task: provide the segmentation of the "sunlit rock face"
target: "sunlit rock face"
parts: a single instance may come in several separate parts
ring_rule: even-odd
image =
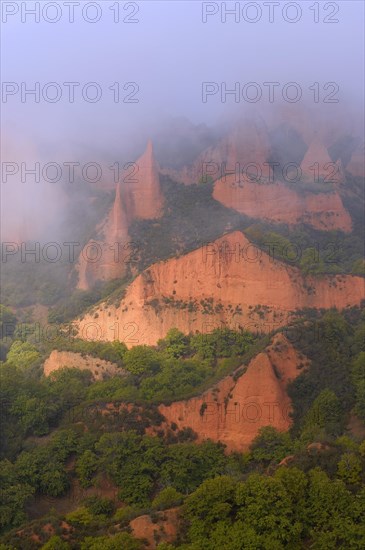
[[[125,374],[126,373],[115,364],[89,355],[82,355],[79,353],[64,351],[53,350],[44,363],[43,372],[45,376],[49,376],[56,371],[65,368],[75,368],[81,370],[86,370],[91,372],[93,380],[102,380],[108,377],[116,376]]]
[[[340,195],[335,188],[329,193],[314,193],[297,190],[294,185],[290,187],[281,181],[263,183],[259,183],[245,179],[242,183],[237,182],[235,176],[230,175],[217,181],[214,187],[213,197],[224,205],[248,216],[270,222],[283,223],[293,226],[301,223],[305,223],[317,229],[324,230],[338,229],[349,233],[353,227],[350,215],[343,205]],[[300,181],[296,185],[300,186]]]
[[[125,260],[127,255],[125,247],[129,240],[128,229],[127,216],[121,195],[121,183],[117,185],[114,203],[112,207],[105,218],[96,229],[96,238],[89,241],[83,249],[79,257],[77,266],[78,278],[78,288],[84,290],[91,288],[98,281],[106,281],[122,277],[126,274],[127,265]]]
[[[320,137],[316,136],[311,142],[300,166],[302,180],[311,183],[317,183],[320,181],[339,184],[343,182],[344,178],[341,165],[339,161],[333,162],[326,147]]]
[[[159,168],[154,156],[152,142],[149,140],[146,150],[143,154],[134,164],[134,171],[126,179],[123,185],[122,194],[129,223],[135,219],[150,219],[159,218],[162,214],[164,201],[160,186],[159,175]]]
[[[259,118],[255,120],[246,118],[238,120],[233,127],[223,138],[219,140],[218,144],[203,151],[191,166],[187,166],[178,171],[166,171],[176,180],[186,184],[190,184],[203,182],[210,178],[217,179],[221,175],[229,172],[242,170],[246,167],[253,165],[262,167],[270,156],[270,147],[268,134],[266,126],[263,120]]]
[[[312,276],[304,277],[299,269],[274,259],[267,253],[258,249],[239,231],[235,231],[183,256],[156,263],[141,273],[127,288],[124,297],[118,305],[100,304],[74,323],[79,335],[87,339],[113,340],[117,339],[125,342],[128,347],[140,344],[155,345],[173,326],[185,333],[206,332],[223,325],[235,329],[244,328],[269,332],[275,328],[288,324],[295,310],[306,308],[328,309],[334,307],[340,309],[359,304],[364,297],[364,278],[346,275],[316,277]],[[95,330],[88,331],[88,327],[95,322],[95,314],[97,319]]]
[[[117,184],[114,203],[104,220],[96,227],[96,237],[88,242],[80,255],[77,266],[78,278],[77,288],[85,290],[89,289],[98,281],[106,281],[123,277],[127,271],[127,264],[126,259],[130,256],[128,228],[135,219],[154,219],[162,216],[164,201],[160,186],[158,166],[154,157],[152,144],[150,141],[144,154],[131,166],[129,174],[122,183]]]
[[[197,433],[199,442],[208,439],[223,442],[227,447],[227,451],[236,451],[241,452],[248,449],[253,440],[263,426],[272,426],[281,431],[287,431],[291,424],[290,414],[291,403],[286,390],[288,383],[293,380],[303,371],[297,367],[306,368],[310,362],[305,357],[300,355],[284,335],[279,333],[274,338],[270,345],[250,361],[245,372],[236,380],[234,374],[225,378],[212,388],[200,396],[187,400],[175,402],[170,405],[160,405],[159,410],[169,424],[175,423],[179,429],[190,427]]]

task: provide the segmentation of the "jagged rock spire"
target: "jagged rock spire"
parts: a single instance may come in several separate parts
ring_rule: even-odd
[[[243,118],[238,120],[227,134],[220,140],[216,146],[207,149],[203,151],[187,174],[183,174],[179,179],[185,183],[197,183],[203,178],[207,176],[207,163],[212,165],[208,168],[213,172],[214,168],[217,172],[212,175],[213,179],[218,179],[223,175],[231,171],[243,173],[250,166],[256,165],[258,174],[263,170],[263,166],[270,156],[270,148],[267,129],[262,119]]]
[[[104,219],[97,228],[97,234],[96,239],[87,243],[86,248],[91,247],[93,242],[96,250],[97,249],[101,252],[100,257],[97,261],[90,261],[84,248],[79,258],[77,269],[78,271],[78,288],[85,290],[91,288],[98,280],[105,281],[122,277],[126,272],[127,266],[125,260],[126,250],[125,246],[129,240],[127,218],[123,203],[121,187],[119,182],[116,187],[115,197],[113,205]]]
[[[134,218],[145,219],[153,219],[161,216],[164,202],[160,186],[159,173],[159,168],[154,156],[152,141],[149,140],[145,151],[139,159],[135,163],[135,169],[134,174],[127,178],[124,190],[125,203],[128,220],[132,221]]]
[[[116,188],[115,198],[112,210],[111,217],[111,233],[115,236],[119,236],[124,237],[128,232],[128,226],[126,213],[123,206],[121,192],[121,185],[118,181]]]
[[[314,183],[318,182],[318,178],[326,182],[341,183],[343,180],[343,174],[340,163],[332,161],[327,149],[318,134],[316,133],[314,138],[311,142],[300,166],[302,173],[302,180]]]

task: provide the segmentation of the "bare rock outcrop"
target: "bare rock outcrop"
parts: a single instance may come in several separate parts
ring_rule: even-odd
[[[123,194],[124,202],[129,223],[135,219],[152,219],[159,218],[162,214],[164,201],[160,186],[159,175],[159,168],[154,156],[152,142],[149,140],[146,150],[143,154],[135,163],[135,171],[124,181]]]
[[[255,121],[246,118],[236,123],[233,129],[229,132],[220,140],[216,146],[207,149],[201,153],[191,167],[186,167],[179,171],[167,171],[173,178],[186,184],[198,183],[201,181],[205,181],[211,177],[215,180],[223,174],[242,170],[249,165],[253,164],[261,166],[267,161],[270,155],[270,148],[268,135],[266,127],[263,121],[259,119]]]
[[[337,191],[322,193],[297,192],[296,190],[281,182],[261,183],[250,181],[249,177],[238,183],[235,174],[217,180],[214,187],[213,197],[222,204],[248,216],[271,222],[284,223],[294,226],[300,223],[305,223],[317,229],[324,230],[338,229],[349,233],[352,229],[352,221],[350,215],[343,205],[340,195]]]
[[[333,162],[324,144],[320,138],[316,136],[309,145],[308,149],[303,159],[300,167],[301,171],[301,178],[304,182],[317,183],[320,181],[337,184],[341,184],[344,180],[343,170],[340,161]]]
[[[156,518],[153,520],[150,515],[147,514],[137,517],[130,522],[130,526],[132,533],[135,538],[145,540],[146,544],[145,549],[153,550],[157,548],[157,540],[160,542],[170,543],[174,542],[181,522],[179,508],[172,508],[164,511],[155,513]]]
[[[129,286],[119,305],[100,304],[74,323],[80,337],[92,340],[122,340],[129,347],[140,344],[156,344],[171,328],[176,327],[185,333],[206,332],[222,326],[269,332],[275,328],[286,325],[298,310],[305,308],[337,308],[341,310],[349,306],[359,305],[364,298],[364,279],[356,276],[340,275],[316,277],[310,276],[304,277],[299,269],[274,259],[267,253],[256,247],[240,231],[235,231],[183,256],[156,263],[141,273]]]
[[[227,377],[201,396],[184,401],[175,402],[170,405],[160,405],[159,410],[169,423],[175,423],[179,429],[186,427],[192,428],[198,434],[198,441],[209,439],[227,444],[227,451],[236,451],[241,452],[247,450],[262,426],[272,426],[281,431],[287,431],[291,424],[290,414],[291,408],[291,403],[286,391],[288,383],[296,378],[301,372],[300,368],[306,368],[309,364],[308,359],[300,355],[282,333],[278,333],[273,339],[270,346],[250,361],[244,374],[237,378],[233,375]]]
[[[114,204],[104,219],[96,228],[96,237],[87,243],[80,254],[76,268],[78,275],[77,289],[88,290],[98,281],[106,281],[123,277],[127,271],[127,259],[130,255],[128,227],[136,219],[154,219],[162,215],[164,201],[160,186],[158,165],[154,158],[152,145],[150,141],[145,152],[132,167],[132,171],[122,184],[118,183],[116,188]]]
[[[81,370],[87,370],[91,372],[94,380],[101,380],[107,377],[125,374],[125,372],[115,364],[89,355],[83,355],[74,352],[53,350],[50,355],[45,361],[43,370],[45,377],[56,371],[63,368],[75,368]]]
[[[129,240],[128,231],[127,213],[123,204],[121,193],[121,185],[117,184],[114,204],[104,219],[99,225],[96,230],[96,238],[89,241],[83,249],[79,257],[77,266],[78,278],[77,288],[84,290],[91,288],[98,281],[106,281],[125,276],[127,267],[126,260],[128,253],[125,248]]]

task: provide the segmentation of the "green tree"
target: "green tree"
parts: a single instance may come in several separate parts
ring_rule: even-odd
[[[308,526],[308,533],[312,541],[312,546],[321,550],[329,548],[346,548],[353,549],[365,547],[365,530],[363,529],[365,513],[365,495],[353,496],[346,488],[345,484],[339,480],[331,481],[325,473],[317,467],[309,473],[309,484],[306,511],[306,519]]]
[[[89,487],[92,483],[92,477],[96,472],[99,464],[99,460],[96,454],[92,450],[88,449],[78,458],[76,465],[75,470],[80,481],[81,486],[85,488]]]
[[[355,403],[354,412],[363,420],[365,420],[365,352],[363,351],[357,355],[353,361],[351,366],[351,370],[352,380],[355,387]]]
[[[4,339],[8,337],[11,338],[15,331],[16,326],[17,322],[17,318],[15,314],[7,307],[0,303],[0,339]]]
[[[141,396],[145,399],[156,401],[163,401],[166,399],[175,399],[188,396],[195,389],[206,380],[211,371],[207,366],[194,359],[186,360],[170,358],[164,361],[162,365],[162,370],[154,376],[146,378],[141,381],[140,388]]]
[[[50,402],[57,406],[58,412],[64,412],[80,404],[85,398],[88,386],[91,384],[92,376],[90,371],[81,371],[75,368],[65,368],[53,372],[44,382],[45,389]]]
[[[189,348],[188,343],[188,337],[176,328],[171,328],[163,340],[159,340],[158,345],[164,352],[168,357],[179,358],[186,354]]]
[[[289,468],[284,466],[279,468],[275,473],[274,477],[282,483],[288,495],[297,511],[303,510],[307,493],[308,481],[305,473],[298,468],[294,467]]]
[[[183,497],[182,493],[178,492],[174,487],[167,487],[161,490],[152,501],[152,507],[157,510],[162,510],[174,507],[179,505],[182,501]]]
[[[299,542],[303,528],[302,521],[298,518],[296,509],[293,505],[292,494],[288,493],[284,483],[280,479],[256,474],[252,474],[245,482],[237,484],[236,497],[236,503],[239,507],[237,514],[237,518],[254,530],[265,548],[268,541],[272,541],[273,547],[295,547]]]
[[[136,375],[151,374],[157,373],[160,369],[160,360],[158,352],[152,348],[144,345],[136,346],[127,351],[124,356],[124,366],[129,372]]]
[[[142,550],[141,542],[135,539],[127,533],[123,533],[125,532],[112,536],[88,537],[81,543],[81,550]]]
[[[104,498],[97,495],[93,495],[85,500],[85,504],[89,511],[95,516],[101,516],[108,517],[112,515],[114,511],[114,505],[113,501],[107,498]]]
[[[93,515],[89,509],[85,506],[82,506],[70,512],[66,516],[66,520],[73,525],[87,526],[91,524],[95,519]]]
[[[29,482],[19,480],[16,469],[12,463],[7,460],[0,461],[0,484],[1,488],[0,495],[0,530],[1,530],[11,527],[16,527],[25,520],[24,505],[29,498],[34,494],[34,489]]]
[[[24,370],[32,367],[36,365],[39,361],[40,355],[36,348],[27,342],[23,342],[19,340],[14,341],[9,350],[7,357],[7,362],[12,365]]]
[[[162,483],[174,487],[183,494],[187,494],[193,491],[206,479],[220,474],[224,471],[227,459],[224,454],[224,446],[208,441],[199,445],[192,443],[181,443],[170,446],[167,450],[165,459],[162,465],[160,474]]]
[[[364,458],[365,458],[365,440],[363,440],[360,445],[359,448],[359,452],[361,457]]]
[[[289,434],[284,432],[280,432],[275,428],[271,426],[268,426],[260,428],[259,433],[255,438],[251,445],[252,458],[253,460],[269,462],[273,460],[278,462],[292,452],[293,445]]]
[[[61,449],[59,452],[51,445],[37,447],[31,451],[21,453],[16,460],[15,467],[18,477],[21,482],[28,482],[39,492],[55,497],[63,495],[69,487],[69,482],[64,463],[66,456]],[[52,455],[52,460],[49,459]]]
[[[23,429],[26,434],[30,431],[39,436],[48,434],[49,429],[49,421],[48,423],[49,412],[46,401],[44,399],[37,397],[31,397],[25,394],[20,394],[15,400],[11,408],[12,414],[20,420]]]
[[[184,516],[189,520],[190,524],[189,534],[192,540],[202,541],[208,538],[216,523],[220,521],[227,521],[229,526],[231,523],[230,518],[235,502],[236,482],[230,476],[218,476],[213,479],[209,479],[205,481],[191,494],[187,497],[183,507]]]
[[[302,255],[300,262],[300,267],[304,275],[317,275],[321,274],[326,273],[326,266],[322,258],[318,258],[313,247],[308,247],[310,248],[305,249]]]
[[[352,264],[351,273],[354,275],[361,276],[365,276],[365,261],[363,258],[359,258]]]
[[[140,436],[132,431],[118,433],[104,434],[96,445],[96,451],[100,456],[100,464],[111,477],[120,489],[119,493],[122,500],[131,505],[144,506],[148,506],[156,481],[159,476],[160,465],[163,459],[164,451],[162,443],[158,438],[146,436]]]
[[[339,400],[334,392],[328,389],[325,389],[320,393],[307,413],[304,422],[304,428],[302,434],[302,439],[306,441],[312,441],[316,439],[324,437],[326,434],[331,435],[338,435],[341,433],[343,424],[343,411]]]
[[[71,547],[69,543],[63,540],[60,536],[54,535],[42,546],[42,550],[69,550]]]
[[[362,466],[360,458],[353,453],[347,452],[342,455],[341,459],[338,464],[338,477],[348,484],[357,484],[361,482],[361,478]]]

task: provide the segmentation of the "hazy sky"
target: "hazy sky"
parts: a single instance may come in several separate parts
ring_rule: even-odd
[[[269,118],[288,102],[281,98],[287,82],[295,82],[302,95],[298,105],[306,103],[315,109],[327,109],[331,119],[337,119],[345,108],[351,107],[358,120],[362,120],[364,85],[364,3],[360,1],[320,2],[213,2],[185,1],[89,2],[80,0],[76,2],[14,2],[2,1],[2,124],[1,129],[3,161],[48,162],[118,160],[142,151],[147,137],[160,131],[170,117],[185,116],[194,122],[212,124],[226,121],[237,108],[251,113],[264,111]],[[6,194],[8,223],[32,209],[35,218],[54,217],[58,199],[46,202],[50,187],[33,186],[26,196],[25,187],[5,186],[2,180],[2,195]],[[239,91],[239,102],[230,94],[223,103],[221,93],[224,86],[229,90],[236,85]],[[202,82],[216,83],[208,88],[216,92],[202,101]],[[269,89],[264,82],[276,82],[274,101],[269,102]],[[35,89],[37,82],[40,90],[39,103],[33,95],[24,95],[26,90]],[[69,102],[71,83],[76,83],[74,103]],[[249,102],[257,91],[261,89],[262,97],[257,103]],[[325,97],[338,99],[339,103],[323,104]],[[297,89],[290,88],[286,93],[292,98]],[[95,92],[101,93],[100,101],[93,102]],[[38,11],[39,22],[35,22],[34,10]],[[137,102],[122,102],[129,97]],[[253,88],[245,86],[251,82],[256,83]],[[318,103],[314,103],[314,94],[318,95]],[[235,14],[224,13],[235,8]],[[115,101],[118,88],[119,102]],[[51,102],[58,95],[59,101]]]
[[[269,5],[279,2],[252,2],[250,9],[247,2],[153,1],[119,2],[120,23],[114,22],[117,2],[94,2],[99,8],[89,6],[85,13],[89,19],[101,18],[92,24],[83,19],[82,10],[89,2],[76,2],[74,9],[74,23],[69,23],[69,8],[60,0],[58,13],[51,6],[42,14],[43,6],[57,2],[40,2],[40,23],[34,23],[34,16],[24,13],[34,7],[35,2],[3,2],[3,22],[8,11],[18,8],[18,13],[9,16],[2,26],[2,81],[21,83],[30,88],[38,81],[42,89],[45,83],[57,82],[61,88],[62,97],[58,103],[49,103],[42,98],[38,105],[30,95],[22,104],[20,91],[2,104],[4,132],[17,135],[52,150],[57,147],[68,150],[77,145],[96,150],[114,145],[116,140],[123,141],[139,131],[140,125],[158,125],[163,117],[184,115],[196,122],[210,122],[220,118],[235,105],[233,96],[227,96],[227,104],[222,104],[219,92],[203,103],[201,93],[202,82],[226,83],[228,90],[238,81],[242,87],[248,82],[255,82],[261,86],[263,97],[257,104],[251,104],[241,99],[240,104],[250,110],[268,104],[268,90],[262,82],[279,82],[278,99],[269,109],[273,109],[278,105],[283,85],[291,81],[300,84],[305,98],[312,102],[315,92],[308,89],[315,81],[321,87],[328,82],[336,82],[340,88],[336,95],[343,103],[346,97],[360,102],[363,92],[364,3],[360,1],[328,2],[281,2],[275,9],[273,22],[269,21]],[[107,89],[118,81],[122,98],[134,88],[122,89],[126,82],[136,82],[140,88],[135,97],[140,103],[114,103],[112,90]],[[100,101],[90,104],[82,98],[80,90],[87,82],[97,82],[103,92]],[[82,84],[75,90],[75,103],[68,102],[68,89],[62,84],[68,81]],[[227,14],[225,24],[222,3],[229,11],[236,3],[240,10],[237,16]],[[207,23],[202,22],[202,10],[219,12],[207,17]],[[301,8],[299,21],[291,23],[283,18],[293,20],[299,12],[295,5]],[[339,23],[323,23],[325,17]],[[134,19],[136,23],[123,22],[123,18]],[[45,21],[58,17],[60,21],[53,23]],[[50,98],[56,90],[49,88]],[[96,91],[88,87],[91,95]],[[256,18],[256,23],[247,22]]]

